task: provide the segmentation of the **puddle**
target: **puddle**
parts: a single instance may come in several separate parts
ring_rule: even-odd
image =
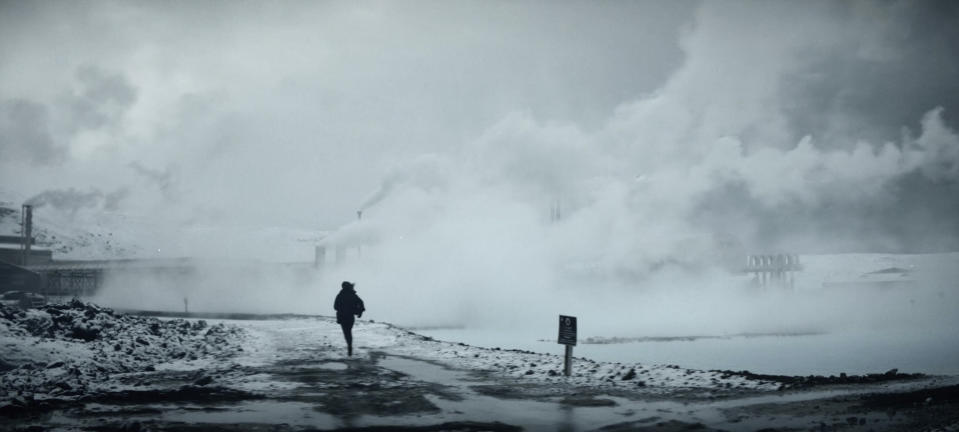
[[[75,427],[86,423],[102,425],[105,418],[114,418],[118,422],[124,423],[134,421],[154,421],[223,424],[235,424],[240,423],[261,424],[267,421],[273,424],[287,423],[291,425],[321,429],[331,429],[344,426],[344,421],[334,416],[314,410],[314,404],[298,402],[254,401],[246,401],[237,404],[212,409],[207,406],[188,404],[153,404],[134,407],[94,404],[89,406],[95,415],[88,419],[78,418],[67,413],[55,412],[43,422],[44,427]]]
[[[334,416],[324,413],[315,411],[313,404],[298,402],[248,401],[230,407],[226,410],[220,411],[204,411],[201,406],[199,410],[191,410],[189,406],[163,407],[171,410],[163,412],[161,419],[167,421],[176,421],[202,423],[263,423],[265,419],[270,419],[270,423],[287,423],[293,425],[311,426],[321,428],[330,428],[342,426],[342,421]]]
[[[430,394],[425,397],[442,411],[438,414],[408,419],[411,424],[429,424],[452,421],[473,421],[494,419],[503,423],[522,426],[525,430],[542,431],[586,430],[605,425],[632,421],[640,424],[642,419],[674,419],[686,421],[711,421],[722,420],[721,414],[716,410],[703,410],[704,419],[695,414],[691,416],[686,406],[680,403],[660,402],[653,403],[637,402],[617,397],[601,396],[616,403],[612,406],[572,406],[559,403],[559,398],[554,401],[543,401],[516,399],[501,399],[476,393],[469,387],[478,383],[465,372],[452,370],[428,362],[396,357],[388,357],[380,360],[379,365],[408,375],[411,379],[450,386],[463,396],[463,400],[453,400]],[[357,421],[367,426],[390,424],[391,419],[366,416]]]
[[[627,424],[631,427],[647,427],[672,420],[689,423],[702,423],[716,427],[737,429],[748,428],[759,429],[768,425],[769,417],[765,415],[729,417],[739,408],[762,404],[782,404],[815,400],[884,390],[873,387],[768,394],[734,399],[690,402],[664,401],[636,401],[605,395],[597,397],[615,402],[615,406],[572,406],[559,403],[560,397],[547,401],[516,399],[502,399],[477,393],[470,388],[478,383],[466,372],[452,370],[429,362],[389,356],[381,360],[378,365],[405,374],[413,380],[440,384],[453,389],[462,396],[462,400],[452,400],[433,394],[426,394],[426,398],[440,409],[440,413],[412,418],[403,418],[410,425],[431,424],[450,421],[471,421],[495,419],[503,423],[522,426],[525,430],[538,431],[588,430],[615,424]],[[788,416],[776,415],[777,421],[789,426],[799,428],[816,427],[823,419],[821,413],[816,412],[805,415],[795,414]],[[358,425],[371,426],[395,424],[396,418],[365,416],[356,420]],[[900,390],[918,385],[915,383],[898,383],[885,386],[885,391]],[[858,417],[870,423],[881,419],[876,413]]]
[[[334,370],[344,370],[348,369],[348,365],[344,363],[336,362],[330,362],[326,363],[323,363],[316,366],[321,369]]]
[[[714,401],[709,401],[708,406],[725,409],[761,404],[780,404],[833,398],[843,396],[858,395],[872,393],[900,392],[914,390],[934,383],[939,386],[948,385],[959,383],[959,377],[944,377],[925,379],[916,381],[896,382],[871,385],[857,385],[847,388],[838,388],[823,390],[792,391],[783,393],[778,392],[755,396]]]
[[[409,376],[413,379],[426,382],[438,383],[460,387],[468,385],[468,373],[460,371],[451,370],[435,364],[424,361],[410,359],[399,357],[389,356],[379,361],[378,366],[400,372]]]

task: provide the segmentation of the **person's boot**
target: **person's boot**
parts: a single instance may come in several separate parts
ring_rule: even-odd
[[[348,356],[352,356],[353,349],[352,348],[352,344],[348,344]]]

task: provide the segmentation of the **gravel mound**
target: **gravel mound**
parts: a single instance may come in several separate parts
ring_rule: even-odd
[[[117,380],[111,381],[111,375],[154,370],[157,364],[178,360],[189,361],[228,357],[240,351],[245,332],[237,327],[220,324],[210,325],[204,320],[190,321],[182,319],[165,320],[121,314],[100,306],[75,300],[68,304],[46,305],[37,309],[23,310],[0,304],[0,406],[38,399],[74,399],[110,385],[110,390],[117,390]]]

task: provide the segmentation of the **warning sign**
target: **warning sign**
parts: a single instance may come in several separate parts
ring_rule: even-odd
[[[576,317],[560,315],[559,318],[559,330],[558,343],[568,345],[577,345],[577,321]]]

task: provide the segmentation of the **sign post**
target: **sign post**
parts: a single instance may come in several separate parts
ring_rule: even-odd
[[[559,315],[559,327],[558,344],[565,344],[564,371],[564,376],[570,376],[572,365],[571,366],[573,347],[577,342],[577,321],[576,317],[571,316]]]

